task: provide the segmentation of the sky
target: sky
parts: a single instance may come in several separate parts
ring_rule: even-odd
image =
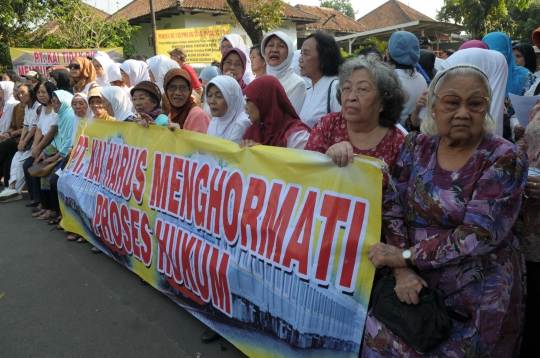
[[[444,0],[402,0],[403,3],[424,14],[434,19],[435,19],[437,12],[442,7]],[[133,1],[131,0],[84,0],[89,4],[109,13],[113,13]],[[388,0],[378,0],[364,1],[352,0],[353,7],[357,13],[355,18],[358,19],[386,2]],[[292,5],[300,4],[316,6],[319,6],[320,2],[319,0],[284,0]]]

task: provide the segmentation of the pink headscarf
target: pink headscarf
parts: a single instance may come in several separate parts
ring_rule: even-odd
[[[471,48],[478,48],[485,49],[489,50],[489,46],[485,43],[483,41],[477,40],[471,40],[464,43],[459,47],[458,51],[461,50]]]

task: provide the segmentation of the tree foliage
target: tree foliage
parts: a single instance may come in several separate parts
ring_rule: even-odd
[[[139,28],[138,26],[131,26],[126,19],[104,19],[97,11],[85,4],[80,0],[71,0],[67,6],[57,7],[52,10],[51,14],[54,21],[48,26],[40,30],[36,35],[39,45],[43,48],[89,48],[120,47],[124,47],[124,54],[128,56],[136,52],[135,51],[131,42]],[[53,32],[48,35],[47,32]]]
[[[356,12],[355,12],[350,0],[320,0],[320,6],[334,9],[347,16],[353,19],[355,19]]]
[[[509,34],[514,39],[518,40],[521,42],[532,44],[532,32],[537,29],[540,25],[538,21],[540,17],[540,0],[531,0],[529,7],[521,10],[515,5],[509,7],[508,12],[510,17],[514,20],[516,24],[514,32]]]
[[[27,46],[31,38],[32,32],[49,18],[51,9],[57,6],[61,6],[65,2],[61,0],[0,0],[0,70],[3,71],[7,69],[11,69],[11,59],[9,51],[9,47],[22,47]]]
[[[285,8],[285,4],[283,0],[226,0],[229,10],[240,24],[250,38],[253,44],[262,42],[265,33],[280,26],[283,22],[282,18]]]
[[[510,5],[522,10],[528,7],[530,0],[485,0],[481,1],[475,0],[444,0],[444,5],[438,13],[437,18],[440,21],[454,21],[455,23],[465,25],[466,31],[471,34],[472,38],[480,39],[486,34],[493,31],[501,31],[511,33],[515,30],[516,22],[510,17],[507,9]]]

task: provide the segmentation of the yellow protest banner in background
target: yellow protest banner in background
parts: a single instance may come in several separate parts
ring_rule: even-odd
[[[21,76],[32,70],[37,69],[44,75],[46,72],[46,68],[50,66],[63,66],[67,67],[74,57],[93,57],[99,51],[107,53],[112,60],[119,63],[123,62],[123,47],[114,47],[112,48],[78,49],[52,49],[30,48],[10,48],[10,53],[12,61],[13,69]]]
[[[381,238],[382,162],[374,158],[357,156],[354,163],[339,169],[328,156],[314,152],[265,146],[242,149],[235,143],[199,133],[154,126],[147,128],[131,123],[94,120],[82,120],[72,155],[57,184],[63,217],[61,225],[67,230],[81,235],[106,254],[137,274],[250,356],[257,357],[357,357],[359,351],[375,269],[367,257],[367,249]]]
[[[221,61],[221,54],[219,50],[219,43],[222,36],[232,33],[230,25],[218,25],[214,26],[193,28],[156,30],[156,50],[157,54],[163,54],[167,55],[167,52],[177,47],[181,47],[187,52],[187,62],[194,63],[209,64],[216,60]]]

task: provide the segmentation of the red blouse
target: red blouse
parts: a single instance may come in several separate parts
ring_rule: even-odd
[[[346,141],[350,142],[347,127],[347,122],[341,112],[332,112],[320,120],[311,131],[309,139],[304,149],[319,152],[325,154],[330,147],[335,144]],[[361,150],[352,145],[354,153],[374,157],[384,162],[388,165],[390,173],[397,159],[398,159],[402,144],[405,140],[406,135],[400,130],[393,125],[377,146],[367,150]],[[386,189],[388,178],[384,174],[383,189]]]

